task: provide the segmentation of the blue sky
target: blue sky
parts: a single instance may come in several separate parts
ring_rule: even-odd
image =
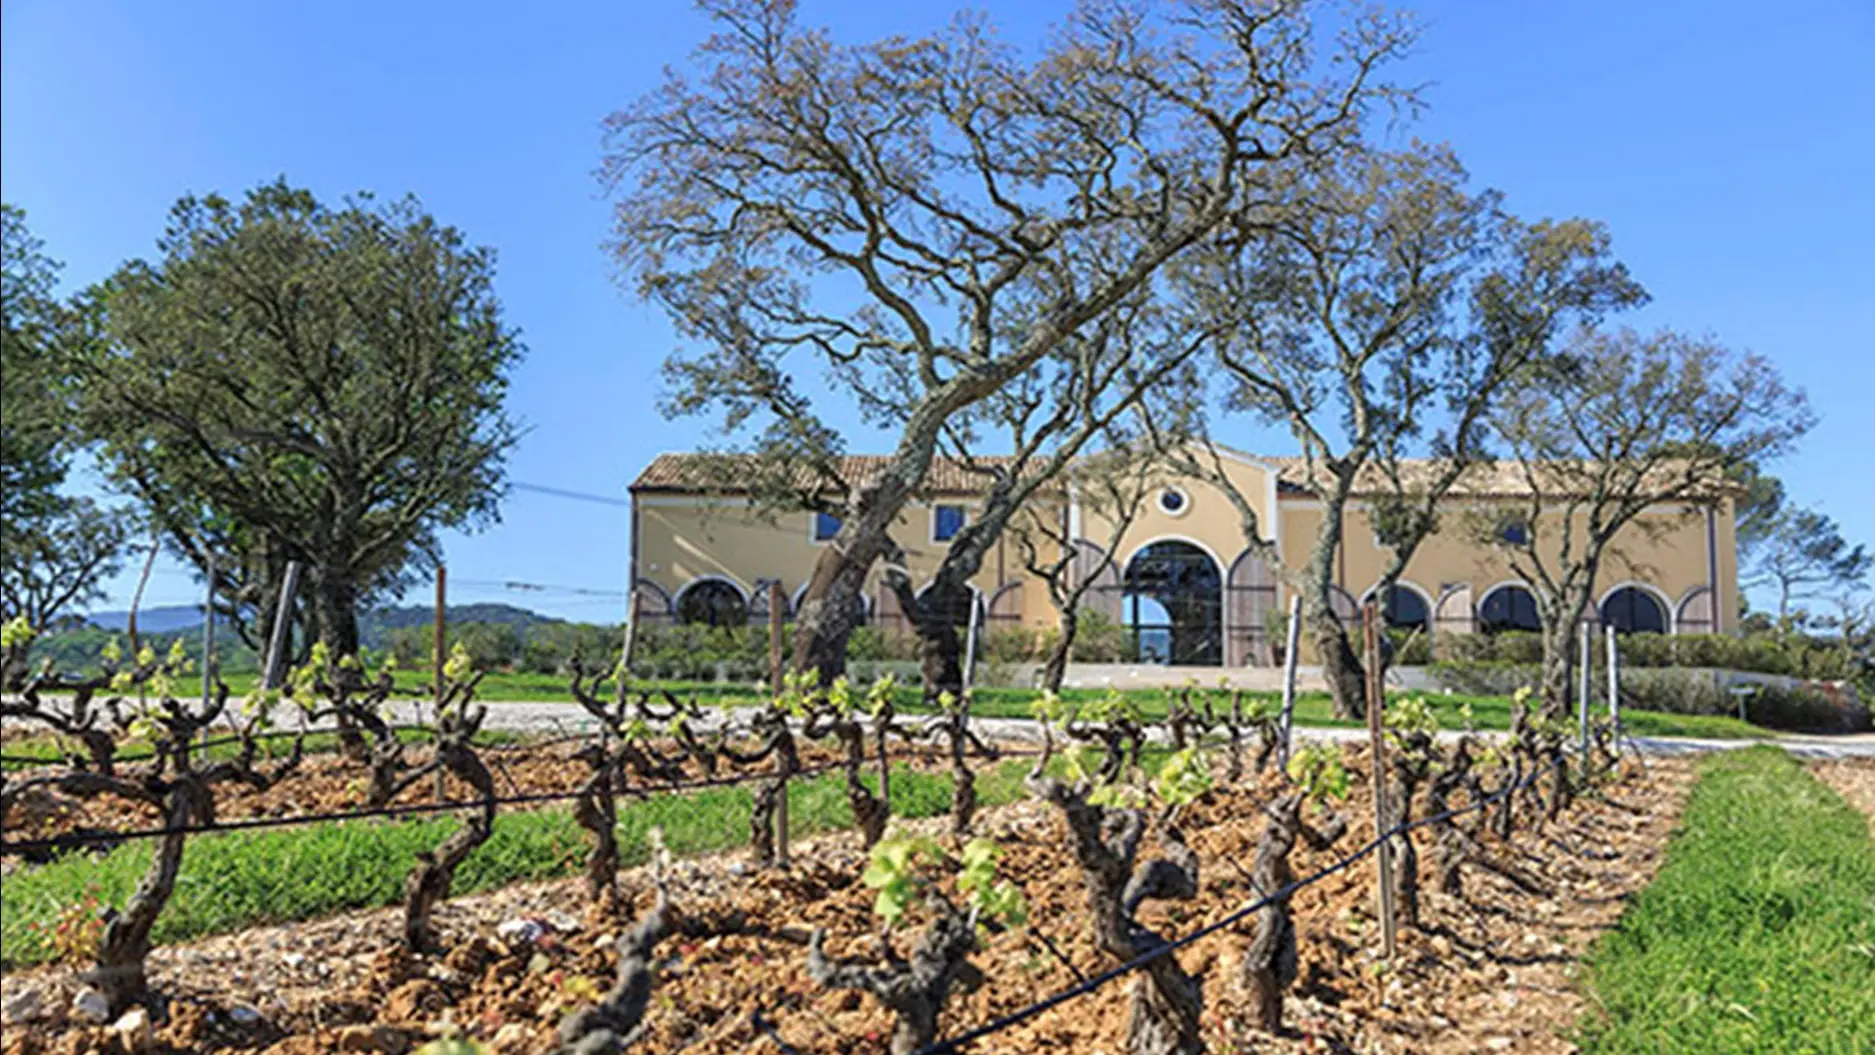
[[[8,1],[0,18],[0,195],[23,208],[72,288],[101,278],[127,258],[151,255],[168,207],[182,193],[238,192],[281,174],[331,200],[355,190],[417,194],[437,217],[498,251],[498,292],[530,350],[512,385],[512,410],[530,429],[510,462],[513,481],[623,498],[626,483],[657,451],[695,446],[705,425],[657,416],[658,365],[675,341],[662,317],[622,293],[603,250],[609,211],[595,179],[601,118],[651,86],[707,32],[702,18],[678,0],[602,5]],[[1797,455],[1774,467],[1800,502],[1821,503],[1855,539],[1875,542],[1875,421],[1875,206],[1866,187],[1875,166],[1875,3],[1859,0],[1508,3],[1501,0],[1424,0],[1425,35],[1401,79],[1427,84],[1430,109],[1414,131],[1454,145],[1481,186],[1499,187],[1519,214],[1592,216],[1611,225],[1618,252],[1655,296],[1632,323],[1703,333],[1774,358],[1822,416]],[[625,508],[515,490],[495,528],[445,540],[454,600],[505,600],[576,619],[617,619],[629,527]],[[949,18],[952,2],[803,0],[804,18],[852,41],[931,28]],[[1034,42],[1068,9],[1066,0],[991,8],[1008,39]],[[198,594],[186,571],[168,564],[152,580],[145,604],[190,603]],[[511,591],[507,581],[585,588],[590,593]],[[1281,439],[1246,431],[1237,445],[1280,452]],[[104,607],[126,603],[133,577],[126,572]]]

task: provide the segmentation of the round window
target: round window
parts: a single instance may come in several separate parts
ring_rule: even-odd
[[[1189,498],[1183,490],[1173,487],[1167,487],[1160,492],[1157,499],[1159,509],[1166,514],[1175,517],[1184,515],[1189,509]]]

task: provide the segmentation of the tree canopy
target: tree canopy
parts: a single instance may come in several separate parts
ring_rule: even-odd
[[[173,209],[155,261],[132,261],[94,291],[104,322],[96,345],[78,366],[82,422],[114,480],[142,500],[171,547],[201,568],[215,555],[221,594],[237,612],[267,622],[287,560],[306,562],[316,632],[341,654],[358,648],[356,606],[394,594],[438,558],[438,529],[479,527],[497,517],[506,456],[518,433],[502,406],[511,370],[524,351],[493,290],[494,255],[425,213],[414,197],[383,204],[364,194],[331,208],[282,180],[257,187],[237,202],[215,195],[182,198]]]
[[[53,292],[59,265],[46,256],[26,226],[23,210],[0,204],[0,303],[4,303],[4,324],[0,328],[0,622],[21,617],[36,630],[45,630],[60,613],[100,597],[102,581],[115,572],[131,518],[122,512],[62,492],[76,439],[62,357],[79,329],[76,313]]]
[[[799,25],[787,0],[721,0],[707,5],[719,26],[684,71],[611,118],[605,175],[617,193],[616,249],[639,293],[664,307],[689,345],[667,361],[670,412],[715,415],[732,439],[757,453],[823,470],[833,492],[841,440],[795,377],[807,369],[823,375],[874,424],[900,433],[889,467],[850,496],[838,539],[824,551],[804,599],[795,663],[836,671],[864,577],[891,542],[886,532],[928,471],[949,422],[1087,336],[1174,260],[1257,206],[1265,168],[1345,149],[1375,105],[1395,96],[1375,71],[1402,51],[1412,34],[1398,18],[1361,14],[1343,26],[1338,47],[1320,47],[1304,4],[1216,0],[1144,7],[1083,3],[1037,55],[1003,44],[983,17],[963,16],[931,35],[846,45]]]

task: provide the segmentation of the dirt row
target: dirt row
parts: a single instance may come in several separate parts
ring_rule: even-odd
[[[1853,806],[1862,811],[1869,819],[1871,837],[1875,839],[1875,763],[1863,761],[1820,761],[1812,764],[1812,771]]]
[[[1490,845],[1488,862],[1468,867],[1463,898],[1424,893],[1423,930],[1404,932],[1396,961],[1379,963],[1370,866],[1358,866],[1301,892],[1295,903],[1302,967],[1279,1038],[1253,1034],[1235,970],[1250,931],[1248,922],[1195,943],[1179,955],[1204,988],[1206,1041],[1212,1051],[1357,1052],[1568,1051],[1567,1033],[1584,1009],[1574,978],[1576,958],[1654,872],[1691,778],[1684,762],[1658,762],[1580,803],[1558,824]],[[166,996],[158,1036],[164,1051],[229,1050],[291,1055],[347,1050],[406,1051],[451,1023],[508,1055],[547,1053],[558,1018],[610,983],[617,961],[610,941],[628,921],[595,914],[574,882],[526,886],[449,903],[438,913],[448,954],[413,958],[396,945],[396,915],[382,911],[249,932],[158,950],[152,957],[153,986]],[[855,835],[838,834],[802,843],[793,871],[751,873],[738,855],[681,863],[672,880],[673,903],[699,934],[664,943],[641,1051],[707,1053],[778,1050],[752,1029],[750,1011],[764,1008],[788,1044],[805,1053],[883,1053],[891,1019],[869,996],[819,990],[806,973],[804,939],[813,926],[828,928],[830,954],[860,957],[873,946],[872,892],[857,881],[865,863]],[[1074,968],[1058,963],[1028,930],[994,936],[973,959],[990,981],[952,998],[943,1025],[947,1034],[1013,1011],[1112,964],[1093,944],[1080,877],[1052,808],[1029,800],[986,813],[978,827],[1004,846],[1003,873],[1024,888],[1035,929],[1049,936]],[[1200,895],[1190,902],[1153,903],[1142,922],[1175,936],[1222,917],[1251,898],[1248,872],[1262,823],[1259,811],[1280,786],[1273,773],[1257,784],[1211,791],[1195,804],[1182,826],[1202,862]],[[1123,981],[1045,1013],[978,1049],[1001,1052],[1118,1052],[1123,1036],[1129,983]],[[4,1055],[105,1051],[104,1031],[69,1027],[55,1017],[7,1031]],[[1364,842],[1373,818],[1359,757],[1352,757],[1351,833],[1327,852],[1296,851],[1296,871],[1306,875]],[[9,995],[30,985],[53,1010],[73,984],[66,971],[47,968],[7,978]],[[649,907],[644,875],[627,876],[635,912]],[[532,920],[538,937],[515,939],[516,920]],[[942,820],[906,826],[940,832]]]
[[[233,783],[216,785],[216,818],[223,821],[259,817],[286,817],[364,809],[368,783],[365,767],[332,751],[307,756],[284,780],[264,790]],[[160,812],[150,805],[109,795],[72,797],[46,786],[24,790],[0,819],[9,840],[41,840],[75,832],[104,833],[148,827],[160,823]],[[571,794],[579,789],[591,772],[576,756],[578,741],[482,749],[481,756],[494,778],[498,795],[506,797]],[[768,762],[745,770],[722,764],[714,775],[687,761],[678,780],[731,779],[768,770]],[[438,802],[438,782],[425,777],[395,796],[393,806],[418,805]],[[895,744],[895,760],[923,769],[944,764],[935,748]],[[832,750],[812,742],[801,745],[802,766],[812,768],[834,765],[840,757]],[[442,780],[442,801],[460,801],[474,797],[472,790],[451,775]],[[429,747],[411,746],[404,755],[409,767],[420,766],[430,755]],[[24,781],[56,772],[50,769],[9,774],[8,781]],[[134,779],[141,770],[137,764],[124,765],[123,774]],[[656,748],[674,756],[673,744],[652,744]],[[660,791],[658,784],[644,784],[647,794]],[[758,746],[751,742],[735,745],[748,752]],[[1009,750],[1029,750],[1026,744]]]

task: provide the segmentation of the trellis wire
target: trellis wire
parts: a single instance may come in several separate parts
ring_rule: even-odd
[[[309,824],[441,813],[482,806],[485,799],[465,799],[382,807],[368,810],[334,811],[278,817],[245,818],[203,825],[161,827],[103,832],[72,833],[41,839],[0,842],[0,856],[31,854],[60,849],[78,849],[93,845],[115,845],[122,842],[176,835],[191,835],[297,826]],[[727,776],[642,784],[620,789],[614,797],[659,793],[672,793],[735,785],[774,779],[776,774],[770,771],[754,771]],[[528,805],[572,801],[583,797],[583,791],[529,793],[495,798],[495,806]],[[845,767],[845,759],[835,759],[797,769],[790,778],[809,777]],[[936,758],[935,753],[924,751],[888,755],[895,760]],[[1028,757],[1041,753],[1037,750],[1003,750],[999,755],[1013,758]]]
[[[1216,921],[1034,1003],[986,1023],[918,1050],[914,1055],[955,1055],[962,1047],[1015,1026],[1057,1006],[1098,989],[1192,943],[1238,923],[1270,904],[1292,898],[1298,891],[1344,871],[1375,853],[1384,842],[1416,829],[1482,809],[1529,786],[1564,762],[1564,751],[1558,757],[1521,780],[1508,785],[1462,807],[1456,807],[1431,816],[1393,826],[1347,856],[1241,908]],[[752,1023],[789,1055],[804,1055],[781,1039],[759,1008],[752,1014]]]

